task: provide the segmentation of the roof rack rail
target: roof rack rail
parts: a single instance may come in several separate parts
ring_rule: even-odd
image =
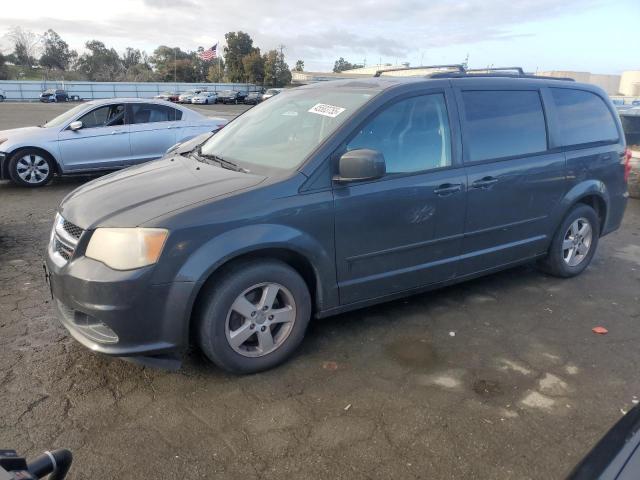
[[[457,73],[464,74],[465,72],[464,66],[460,64],[451,64],[447,65],[434,65],[411,67],[406,67],[387,69],[380,69],[375,72],[374,77],[380,77],[384,73],[398,71],[423,70],[430,69],[442,69],[457,70]]]
[[[526,75],[522,67],[490,67],[486,68],[465,69],[467,73],[482,73],[501,72],[514,71],[520,75]]]

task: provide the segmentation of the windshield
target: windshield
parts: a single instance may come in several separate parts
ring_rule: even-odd
[[[320,144],[353,114],[360,107],[373,97],[378,91],[369,89],[350,90],[328,89],[296,89],[277,95],[274,99],[254,107],[227,125],[202,146],[202,153],[223,158],[250,170],[289,170],[298,167],[316,147]]]
[[[81,104],[69,110],[50,120],[42,125],[41,126],[46,128],[59,127],[64,125],[81,112],[87,109],[87,104]]]

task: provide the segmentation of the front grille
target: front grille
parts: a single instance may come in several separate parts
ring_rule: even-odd
[[[77,240],[78,240],[84,231],[83,229],[70,222],[66,220],[63,220],[62,228],[70,235]]]
[[[54,238],[55,247],[55,251],[64,259],[67,261],[71,258],[72,254],[73,256],[74,249],[66,245],[61,242],[56,238]]]

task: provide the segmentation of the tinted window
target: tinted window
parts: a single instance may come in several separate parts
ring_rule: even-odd
[[[545,121],[540,96],[537,91],[466,91],[462,93],[464,106],[466,159],[474,162],[505,157],[522,155],[544,151],[547,147]]]
[[[388,173],[407,173],[443,167],[451,165],[450,143],[450,134],[447,111],[444,97],[441,93],[402,100],[386,108],[365,124],[347,146],[348,150],[367,148],[382,152],[386,161],[386,169]]]
[[[550,88],[556,108],[558,117],[558,126],[561,145],[571,145],[601,141],[614,141],[618,139],[618,133],[615,122],[611,113],[602,99],[597,95],[588,91],[558,88]]]
[[[83,124],[83,128],[88,128],[123,125],[124,123],[124,116],[125,108],[123,104],[118,104],[114,105],[108,105],[101,107],[95,109],[81,117],[79,119]]]
[[[180,120],[182,116],[182,111],[164,105],[148,104],[135,103],[131,105],[131,123],[138,124],[144,123],[161,122]]]

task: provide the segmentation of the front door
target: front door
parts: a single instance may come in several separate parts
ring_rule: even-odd
[[[553,233],[552,212],[563,197],[566,187],[564,154],[548,152],[545,119],[539,90],[473,90],[459,92],[464,150],[468,186],[466,227],[462,250],[463,259],[458,272],[460,276],[474,274],[527,259],[544,252]]]
[[[172,107],[164,105],[147,103],[131,103],[129,117],[131,125],[130,135],[132,156],[131,163],[139,163],[159,158],[172,146],[176,143],[176,131],[179,126],[182,112]]]
[[[453,162],[451,132],[445,90],[402,99],[384,107],[357,130],[342,151],[364,148],[377,150],[385,156],[387,173],[383,178],[373,181],[334,185],[336,262],[341,304],[346,304],[400,292],[454,278],[464,225],[466,177],[463,168]]]
[[[117,168],[125,165],[131,154],[129,142],[129,127],[125,121],[125,104],[110,104],[95,108],[78,119],[82,124],[82,128],[74,131],[67,127],[59,133],[58,137],[61,160],[65,171],[84,170],[108,168]]]

